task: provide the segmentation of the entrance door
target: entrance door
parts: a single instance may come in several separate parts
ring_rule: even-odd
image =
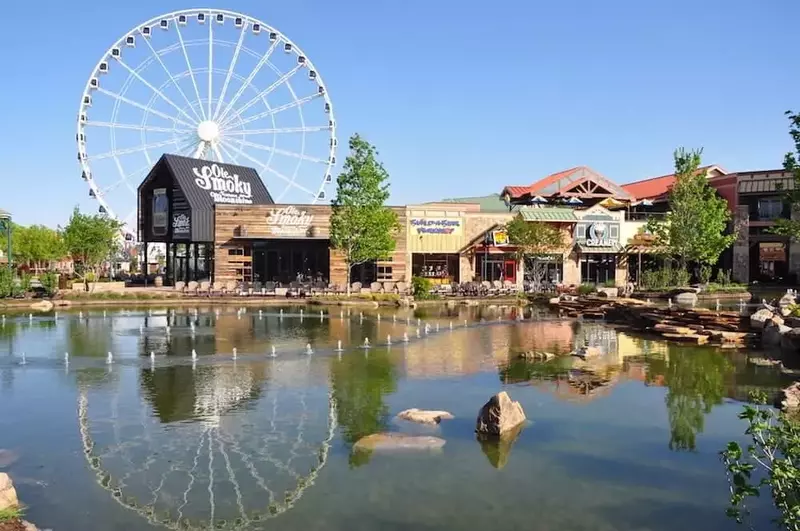
[[[512,260],[506,260],[504,263],[504,280],[507,280],[513,283],[516,283],[516,274],[517,266],[516,261]]]

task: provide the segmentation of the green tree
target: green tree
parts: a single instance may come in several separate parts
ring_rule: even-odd
[[[668,254],[677,259],[681,268],[686,268],[687,264],[692,263],[698,267],[703,264],[715,264],[721,253],[733,243],[735,236],[725,234],[730,215],[727,204],[708,183],[705,169],[700,168],[702,150],[688,151],[681,148],[674,152],[675,170],[676,181],[669,193],[669,205],[670,211],[664,220],[651,219],[648,224],[648,230],[656,236],[656,245],[666,250]]]
[[[794,143],[795,148],[795,152],[789,152],[785,155],[783,165],[785,170],[792,173],[793,183],[793,187],[784,191],[785,193],[785,199],[791,206],[792,213],[800,211],[800,115],[787,110],[786,114],[789,118],[790,124],[790,135]],[[769,229],[769,232],[790,237],[796,240],[800,239],[800,219],[784,219],[782,218],[775,221],[775,225]]]
[[[86,273],[93,272],[95,280],[98,277],[99,269],[101,265],[117,252],[121,244],[121,223],[104,215],[93,215],[83,214],[76,208],[63,232],[63,237],[67,251],[76,262],[76,272],[86,281]]]
[[[27,227],[16,225],[14,229],[14,249],[17,264],[29,264],[36,272],[51,268],[52,263],[63,258],[67,254],[62,236],[55,230],[42,225],[32,225]]]
[[[510,243],[516,247],[516,259],[524,262],[526,271],[530,271],[534,285],[538,287],[544,278],[545,272],[544,264],[537,259],[545,255],[563,251],[564,243],[563,233],[555,226],[542,222],[527,222],[520,213],[505,225]]]
[[[332,202],[331,229],[331,246],[342,253],[346,266],[347,291],[349,295],[351,272],[353,267],[367,262],[389,259],[396,246],[395,236],[400,227],[396,213],[385,206],[389,196],[388,172],[376,158],[378,154],[374,147],[355,133],[349,140],[350,155],[346,158],[342,174],[338,175],[336,197]]]

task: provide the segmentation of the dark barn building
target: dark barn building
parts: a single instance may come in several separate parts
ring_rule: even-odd
[[[138,238],[144,245],[147,254],[147,243],[156,242],[166,244],[166,274],[165,283],[171,284],[177,281],[185,281],[211,279],[214,271],[215,204],[248,205],[273,205],[274,201],[256,171],[251,168],[222,163],[165,154],[158,161],[138,188],[138,209],[139,215]]]

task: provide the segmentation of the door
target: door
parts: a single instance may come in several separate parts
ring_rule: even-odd
[[[504,280],[507,280],[513,283],[516,283],[516,274],[517,266],[516,261],[512,260],[506,260],[504,264]]]

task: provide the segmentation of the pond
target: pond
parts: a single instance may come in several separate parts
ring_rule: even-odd
[[[729,490],[718,453],[729,440],[743,440],[744,424],[736,417],[750,390],[773,392],[786,383],[780,371],[748,364],[746,352],[673,345],[623,333],[603,324],[558,319],[539,309],[442,307],[412,311],[325,309],[200,307],[187,309],[86,310],[36,315],[6,315],[0,323],[0,450],[0,470],[12,475],[29,520],[56,531],[175,529],[373,530],[378,529],[470,530],[503,529],[617,530],[736,529],[724,514]],[[515,438],[503,442],[479,441],[474,432],[476,413],[490,396],[503,389],[521,403],[530,421]],[[403,453],[355,452],[352,445],[362,437],[382,430],[434,435],[447,441],[441,450]],[[409,425],[393,418],[399,411],[413,407],[448,410],[456,417],[433,427]],[[516,354],[530,349],[566,355],[580,345],[600,346],[604,355],[585,361],[565,355],[546,362],[519,361]],[[756,522],[768,522],[772,515],[762,499]]]

